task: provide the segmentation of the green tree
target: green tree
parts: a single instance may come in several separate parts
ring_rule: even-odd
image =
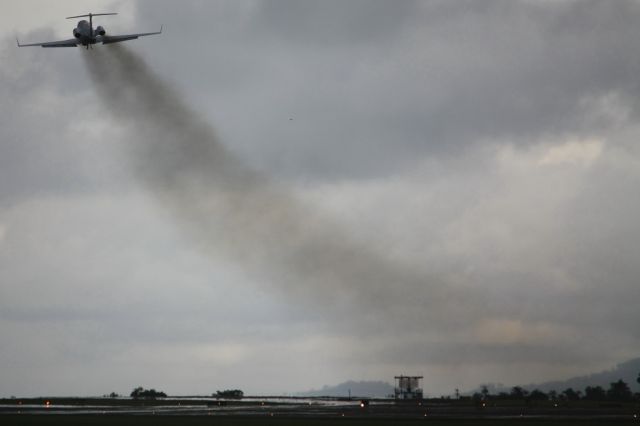
[[[488,391],[488,386],[484,385],[482,385],[480,393],[481,393],[484,400],[487,400],[490,394],[489,389]]]
[[[606,391],[600,386],[587,386],[585,389],[584,398],[585,400],[598,401],[602,401],[606,399]]]
[[[142,397],[142,393],[144,392],[144,388],[140,386],[141,387],[134,388],[130,395],[133,398],[138,398]]]
[[[515,399],[523,399],[529,394],[526,390],[519,386],[516,386],[511,389],[510,396]]]
[[[566,400],[571,401],[575,401],[580,399],[581,392],[580,391],[576,391],[571,388],[568,388],[560,394],[564,396]]]
[[[238,389],[233,389],[231,390],[217,391],[215,395],[217,398],[236,399],[242,399],[244,395],[243,391]]]
[[[167,396],[164,392],[160,391],[156,391],[155,389],[151,389],[147,390],[140,386],[136,388],[131,392],[130,396],[135,399],[141,399],[139,398],[150,399],[163,398]]]
[[[540,401],[543,400],[548,400],[549,396],[545,393],[538,389],[534,389],[529,395],[530,400],[536,400]]]
[[[620,379],[616,382],[611,383],[608,391],[607,389],[607,398],[611,400],[618,401],[629,401],[633,399],[633,395],[627,383]]]

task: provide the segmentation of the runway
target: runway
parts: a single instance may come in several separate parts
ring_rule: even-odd
[[[89,416],[94,419],[99,417],[112,418],[166,418],[206,418],[215,417],[222,421],[249,419],[254,420],[276,418],[282,420],[301,420],[345,421],[349,419],[394,424],[399,421],[413,422],[418,420],[445,421],[452,425],[494,421],[506,424],[526,422],[526,424],[553,424],[557,422],[573,422],[593,424],[640,424],[639,407],[633,404],[563,404],[545,403],[528,404],[510,401],[499,404],[476,405],[466,401],[444,400],[427,400],[400,403],[390,399],[377,399],[369,400],[330,398],[251,397],[240,400],[189,397],[148,400],[137,400],[129,398],[58,398],[8,399],[0,400],[0,423],[4,419],[28,418],[41,424],[49,424],[45,418],[57,418],[56,422]]]

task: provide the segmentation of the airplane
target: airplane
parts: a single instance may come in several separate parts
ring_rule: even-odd
[[[16,37],[18,47],[35,46],[40,46],[44,48],[59,47],[75,47],[79,45],[85,46],[87,49],[94,44],[100,43],[107,44],[115,43],[135,39],[139,37],[160,34],[162,33],[162,25],[159,32],[152,32],[131,34],[119,35],[107,35],[106,31],[103,26],[99,26],[93,29],[93,16],[117,15],[117,13],[96,13],[98,14],[89,13],[89,14],[74,16],[65,19],[71,19],[85,17],[89,17],[89,21],[85,20],[80,20],[77,25],[73,30],[74,39],[39,43],[21,44]]]

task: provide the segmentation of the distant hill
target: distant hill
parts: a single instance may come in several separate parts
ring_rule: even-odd
[[[636,381],[640,372],[640,357],[632,360],[619,364],[613,369],[588,375],[576,377],[567,380],[559,381],[553,381],[523,386],[527,390],[539,389],[546,392],[550,390],[555,390],[559,392],[571,387],[575,390],[579,390],[583,391],[586,386],[602,386],[605,390],[609,388],[611,383],[621,379],[629,385],[632,391],[636,392],[640,391],[640,384]]]
[[[640,357],[617,365],[613,369],[563,380],[552,381],[536,384],[520,385],[525,389],[529,390],[538,389],[546,392],[553,390],[560,392],[568,388],[581,391],[588,386],[600,386],[607,390],[611,383],[621,379],[627,383],[634,392],[640,392],[640,385],[637,381],[640,370]],[[394,393],[394,388],[391,384],[381,381],[349,381],[333,386],[324,386],[320,389],[297,393],[296,396],[314,396],[347,397],[351,391],[351,397],[386,397]],[[498,384],[488,384],[489,393],[509,392],[511,388]],[[471,392],[479,391],[479,388]]]
[[[388,383],[381,381],[349,381],[333,386],[328,386],[326,385],[320,389],[297,393],[297,396],[319,396],[342,397],[349,397],[349,391],[352,397],[386,397],[389,395],[394,393],[394,387]]]
[[[611,383],[621,379],[629,385],[632,391],[636,392],[640,392],[640,384],[638,384],[637,379],[640,372],[640,357],[632,360],[619,364],[615,368],[597,373],[572,378],[565,380],[550,381],[536,384],[519,385],[523,388],[529,391],[537,389],[547,392],[551,390],[562,392],[568,388],[572,388],[577,391],[583,391],[588,386],[602,386],[605,390],[609,388]],[[488,384],[487,387],[491,394],[496,394],[502,392],[509,392],[512,388],[499,384]],[[480,387],[472,392],[480,391]]]

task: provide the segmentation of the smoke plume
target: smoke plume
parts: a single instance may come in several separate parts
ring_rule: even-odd
[[[226,256],[241,265],[261,285],[271,285],[296,301],[308,305],[320,305],[322,311],[358,317],[349,319],[359,323],[371,315],[385,323],[406,326],[416,322],[421,323],[436,316],[430,307],[441,306],[447,297],[442,286],[429,277],[393,263],[383,255],[355,241],[337,224],[296,199],[286,188],[246,166],[220,143],[213,128],[195,111],[191,109],[171,87],[160,79],[141,58],[125,47],[114,45],[92,51],[84,58],[101,97],[111,111],[127,129],[132,144],[132,163],[141,179],[204,251],[216,256]]]

